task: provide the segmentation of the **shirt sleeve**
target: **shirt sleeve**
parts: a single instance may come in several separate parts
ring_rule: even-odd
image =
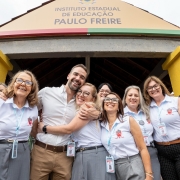
[[[37,106],[39,111],[40,110],[43,108],[43,104],[42,100],[43,102],[43,97],[45,93],[45,88],[41,89],[38,93],[38,106]]]

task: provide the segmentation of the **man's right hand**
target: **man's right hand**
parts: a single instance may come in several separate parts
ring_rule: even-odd
[[[0,99],[1,99],[5,101],[7,100],[7,98],[3,92],[0,92]]]

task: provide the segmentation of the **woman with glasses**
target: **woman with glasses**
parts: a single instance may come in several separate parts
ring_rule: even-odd
[[[101,104],[103,100],[112,90],[113,92],[113,90],[112,86],[108,83],[101,83],[98,88],[97,90],[98,92],[98,99],[100,102]]]
[[[130,116],[124,116],[123,107],[122,102],[119,96],[116,93],[110,92],[103,101],[102,121],[101,124],[102,128],[101,139],[102,143],[107,150],[109,154],[105,161],[110,160],[106,164],[108,170],[112,169],[113,164],[115,164],[115,171],[117,180],[152,180],[153,177],[152,172],[149,154],[146,147],[140,128],[136,121]],[[110,164],[111,163],[111,167],[108,167]]]
[[[166,87],[160,79],[154,76],[150,76],[145,80],[144,85],[143,94],[146,102],[150,107],[150,117],[152,124],[154,128],[154,138],[156,147],[158,151],[158,156],[160,163],[161,173],[163,180],[180,180],[180,98],[172,96]]]
[[[73,165],[72,176],[71,180],[78,180],[82,179],[87,180],[95,180],[99,179],[106,180],[115,180],[115,175],[106,172],[105,158],[108,154],[104,147],[102,146],[101,139],[101,128],[98,120],[92,121],[79,119],[78,111],[77,114],[73,120],[67,125],[55,126],[46,126],[47,133],[52,134],[72,134],[72,138],[76,143],[76,151],[75,160]],[[77,112],[82,106],[86,105],[84,103],[93,105],[98,108],[96,104],[97,96],[97,91],[94,85],[89,83],[85,83],[77,92],[76,97]],[[44,123],[40,121],[38,129],[41,133]],[[66,151],[69,152],[69,150]]]
[[[154,180],[161,180],[160,170],[160,166],[159,161],[157,155],[157,150],[154,145],[153,138],[153,127],[150,120],[149,109],[146,105],[143,98],[140,88],[137,86],[132,85],[132,86],[127,87],[125,90],[124,96],[122,102],[124,109],[125,116],[126,115],[128,115],[134,118],[139,125],[141,129],[148,151],[150,155],[152,168],[153,172]]]
[[[29,135],[32,129],[33,121],[37,119],[38,113],[37,106],[38,100],[37,96],[38,88],[38,84],[34,76],[30,71],[24,70],[16,73],[9,84],[5,93],[7,100],[5,101],[0,98],[0,111],[1,115],[0,122],[0,179],[7,180],[29,180],[30,168],[30,150],[28,142]]]
[[[0,82],[0,92],[2,92],[7,88],[6,84]]]

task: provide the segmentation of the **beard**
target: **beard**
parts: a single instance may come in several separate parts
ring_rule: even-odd
[[[76,86],[73,86],[73,80],[72,80],[68,82],[68,87],[73,91],[77,91],[81,86],[80,85]]]

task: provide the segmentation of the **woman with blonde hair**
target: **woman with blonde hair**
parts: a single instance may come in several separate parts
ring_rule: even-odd
[[[128,86],[125,90],[124,96],[122,102],[124,109],[125,116],[126,115],[128,115],[134,118],[139,125],[141,129],[148,151],[150,155],[151,163],[153,172],[154,180],[159,180],[161,179],[160,166],[157,154],[157,150],[154,145],[153,134],[153,127],[150,120],[149,109],[146,105],[143,98],[140,88],[138,86],[132,85],[133,86]]]
[[[0,98],[0,111],[1,113],[0,124],[0,176],[2,179],[15,180],[13,179],[24,180],[29,180],[30,170],[30,150],[28,142],[29,135],[32,129],[33,121],[37,119],[38,113],[37,106],[38,100],[37,96],[38,88],[38,84],[34,75],[30,71],[24,70],[25,71],[20,71],[14,75],[5,93],[7,100],[5,101]]]
[[[153,136],[155,141],[155,145],[158,151],[158,156],[161,167],[161,173],[163,180],[180,180],[180,98],[172,96],[162,81],[158,78],[154,76],[150,76],[145,80],[144,85],[143,93],[146,103],[146,104],[150,106],[150,117],[152,124],[154,128],[154,134]]]

